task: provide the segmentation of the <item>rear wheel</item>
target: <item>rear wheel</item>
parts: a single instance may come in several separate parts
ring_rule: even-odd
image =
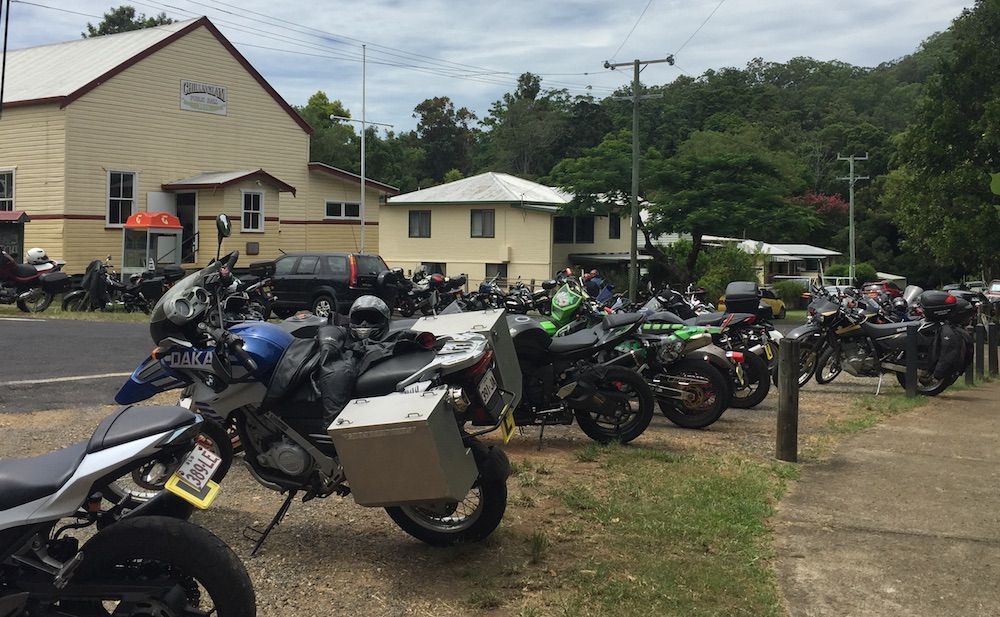
[[[44,291],[40,288],[32,288],[29,292],[27,296],[17,299],[16,303],[19,309],[24,312],[41,312],[47,309],[53,300],[53,294]]]
[[[745,409],[754,407],[765,399],[771,386],[770,372],[767,362],[760,355],[745,350],[743,367],[744,371],[744,384],[734,382],[731,403],[732,407]]]
[[[952,375],[943,379],[938,379],[934,378],[933,373],[928,371],[919,370],[917,374],[917,393],[926,396],[935,396],[943,392],[946,388],[957,380],[957,374]],[[895,373],[900,386],[906,388],[906,377],[905,373]]]
[[[116,502],[126,497],[128,506],[134,507],[148,500],[164,489],[165,483],[184,459],[176,461],[172,460],[159,461],[154,460],[107,485],[106,489]],[[206,419],[202,424],[198,443],[222,458],[222,462],[211,479],[220,484],[228,472],[234,457],[231,435],[217,423]]]
[[[600,395],[614,402],[614,413],[611,415],[579,409],[573,411],[580,427],[587,436],[600,443],[605,444],[612,442],[627,443],[641,435],[650,423],[653,415],[653,395],[647,383],[637,372],[621,367],[608,367],[604,377],[595,385]]]
[[[415,312],[415,307],[413,302],[411,298],[407,297],[398,301],[398,308],[399,312],[403,317],[408,318],[412,316]]]
[[[659,398],[658,402],[661,411],[672,423],[685,428],[705,428],[718,420],[730,404],[730,386],[728,381],[719,370],[704,361],[685,358],[665,368],[663,372],[655,377],[656,383],[680,392],[678,399],[670,398]]]
[[[66,614],[159,616],[214,615],[221,617],[253,617],[256,613],[255,593],[245,567],[230,547],[208,530],[183,520],[159,516],[137,516],[119,521],[99,532],[83,546],[87,564],[72,580],[70,586],[90,591],[91,586],[105,591],[104,600],[99,602],[72,601],[73,609],[89,608],[84,614],[71,610]]]

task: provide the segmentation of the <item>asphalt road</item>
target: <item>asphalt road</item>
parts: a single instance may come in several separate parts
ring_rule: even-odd
[[[112,404],[116,393],[135,367],[147,356],[153,346],[146,323],[95,322],[49,319],[0,318],[0,413],[60,409],[73,405],[86,406]]]

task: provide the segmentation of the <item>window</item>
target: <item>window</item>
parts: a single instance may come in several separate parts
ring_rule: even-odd
[[[576,243],[594,243],[594,233],[595,219],[593,216],[577,217],[575,221],[576,227]]]
[[[621,217],[617,214],[609,214],[609,239],[621,239]]]
[[[128,218],[135,212],[136,198],[136,173],[132,172],[108,171],[108,205],[106,225],[119,227],[124,226]]]
[[[327,201],[325,204],[325,218],[332,219],[361,219],[360,203],[338,202]]]
[[[409,237],[431,237],[431,212],[428,210],[411,210],[409,213]]]
[[[301,257],[294,274],[300,275],[315,274],[319,272],[319,255],[306,255]]]
[[[260,192],[250,192],[243,192],[242,226],[242,231],[247,232],[264,232],[264,214],[263,210],[264,204],[264,194]]]
[[[553,229],[554,231],[553,242],[557,244],[564,243],[572,243],[574,236],[574,222],[572,217],[560,216],[556,216],[553,221]]]
[[[471,236],[476,237],[491,238],[495,237],[495,210],[491,209],[487,210],[474,210],[471,211]]]
[[[0,170],[0,211],[10,211],[14,210],[14,170]]]
[[[489,280],[496,276],[498,277],[498,283],[501,285],[505,285],[508,277],[508,264],[502,263],[487,263],[485,266],[485,275],[487,280]]]

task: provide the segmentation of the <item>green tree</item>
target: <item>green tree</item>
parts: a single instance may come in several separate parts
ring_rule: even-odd
[[[136,15],[136,10],[133,6],[122,5],[104,14],[103,19],[96,27],[87,22],[87,32],[80,34],[84,38],[88,38],[143,29],[173,23],[173,19],[169,18],[163,12],[153,17],[147,17],[143,14]]]
[[[471,172],[477,133],[471,125],[478,117],[465,107],[456,110],[452,101],[447,97],[436,97],[424,101],[415,107],[413,117],[418,118],[416,137],[425,153],[422,163],[425,176],[438,183],[443,181],[446,173],[454,169],[466,175]]]
[[[350,117],[350,113],[343,105],[341,101],[330,101],[325,92],[319,91],[310,97],[305,107],[294,108],[310,126],[314,132],[310,142],[310,161],[325,163],[338,168],[360,173],[360,136],[351,122],[331,119],[331,116]],[[368,145],[366,136],[366,150]]]
[[[882,199],[883,205],[898,212],[896,221],[905,234],[904,242],[917,252],[926,252],[955,275],[982,271],[989,278],[1000,266],[1000,236],[983,231],[998,229],[1000,199],[990,191],[990,174],[1000,171],[1000,82],[996,78],[996,67],[1000,65],[1000,3],[978,0],[973,9],[967,9],[952,23],[952,52],[940,56],[937,72],[928,84],[926,97],[921,104],[913,125],[904,133],[899,146],[899,166],[890,173]]]

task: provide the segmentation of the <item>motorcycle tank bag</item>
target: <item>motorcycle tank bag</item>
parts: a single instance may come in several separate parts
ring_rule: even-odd
[[[726,312],[733,313],[750,313],[757,314],[760,301],[760,294],[758,286],[756,282],[746,281],[735,281],[728,284],[725,290],[725,300]]]

